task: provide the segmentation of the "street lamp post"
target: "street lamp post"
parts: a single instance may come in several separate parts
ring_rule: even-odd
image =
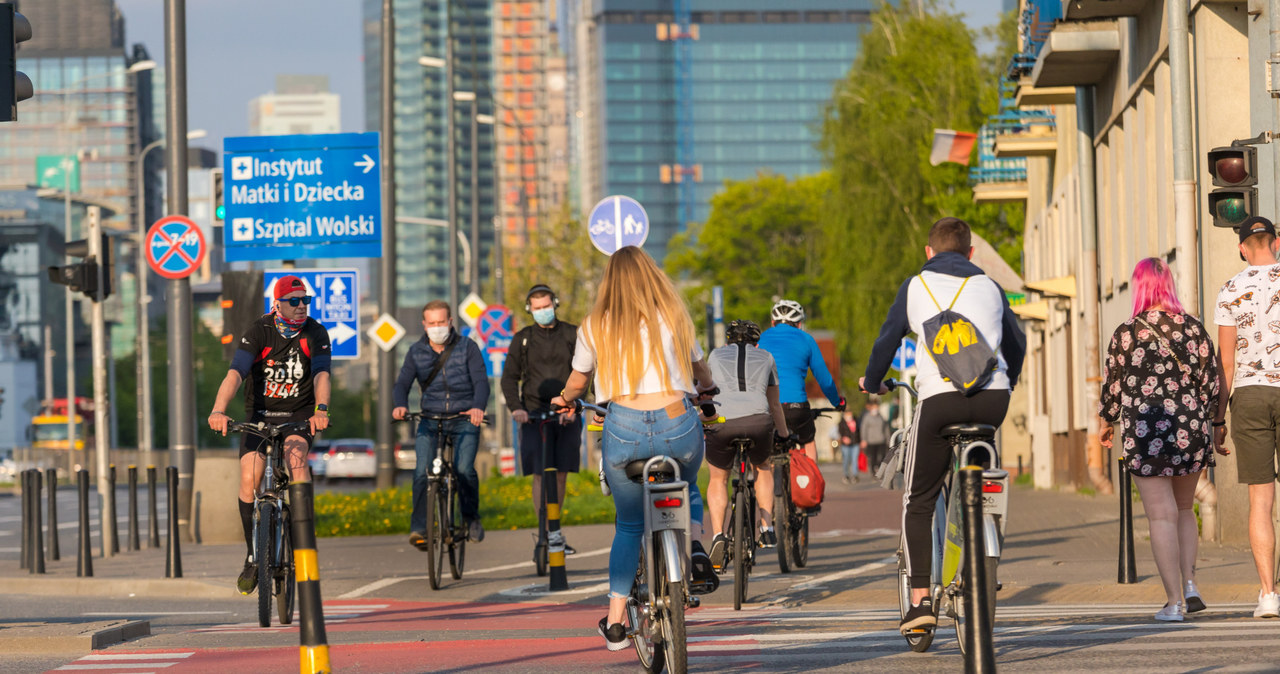
[[[137,440],[144,467],[153,465],[152,385],[149,340],[149,304],[151,300],[147,284],[148,266],[145,254],[145,238],[147,226],[145,211],[146,192],[145,175],[145,162],[148,154],[153,150],[163,146],[165,142],[163,137],[147,145],[139,154],[136,163],[136,182],[138,194],[136,264],[137,310],[136,325],[137,333],[136,344]],[[201,129],[188,132],[187,139],[192,140],[205,137],[207,132]]]

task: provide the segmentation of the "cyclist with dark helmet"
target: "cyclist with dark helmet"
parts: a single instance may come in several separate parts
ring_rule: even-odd
[[[790,435],[779,399],[777,374],[773,356],[756,346],[761,334],[760,326],[751,321],[734,319],[726,329],[726,346],[713,350],[708,359],[714,380],[719,383],[721,392],[717,398],[725,423],[707,433],[705,457],[711,471],[706,496],[714,535],[710,551],[711,562],[718,570],[723,567],[727,544],[723,529],[728,498],[727,485],[734,458],[733,439],[745,437],[754,441],[748,459],[757,469],[755,486],[760,522],[760,545],[767,548],[776,546],[777,538],[772,525],[773,477],[770,459],[776,436],[783,440]]]
[[[779,395],[788,426],[810,459],[817,460],[815,443],[816,429],[805,387],[806,376],[811,371],[821,390],[833,407],[844,410],[845,400],[840,396],[815,339],[803,329],[805,311],[797,301],[782,299],[775,304],[771,311],[772,327],[764,332],[759,341],[759,347],[769,352],[775,358],[779,380]]]

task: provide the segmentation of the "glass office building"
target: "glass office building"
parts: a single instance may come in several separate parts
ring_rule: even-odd
[[[447,146],[444,70],[420,65],[419,57],[445,57],[445,0],[394,0],[395,26],[394,60],[395,162],[397,216],[445,221],[448,215]],[[429,300],[448,297],[448,244],[446,228],[421,224],[397,224],[397,317],[407,326],[419,324],[421,307]],[[452,16],[454,47],[454,91],[475,93],[478,115],[493,115],[491,80],[492,12],[490,0],[453,0]],[[494,148],[492,125],[478,125],[477,174],[480,234],[480,280],[489,280],[495,209]],[[363,0],[366,127],[370,131],[381,130],[381,0]],[[456,213],[460,231],[468,236],[472,220],[471,102],[458,102],[453,109],[456,149]],[[461,271],[460,298],[468,294],[465,269]],[[460,249],[459,264],[466,262]]]
[[[750,179],[763,170],[793,177],[823,170],[822,156],[816,145],[823,106],[829,101],[835,82],[844,77],[856,58],[860,34],[866,27],[875,4],[870,0],[691,0],[692,20],[699,34],[692,44],[693,161],[702,167],[702,180],[695,187],[692,221],[705,221],[712,196],[722,189],[724,181]],[[678,185],[662,169],[676,164],[677,114],[674,41],[663,38],[665,25],[674,21],[670,2],[655,0],[595,0],[590,4],[593,21],[578,33],[576,65],[583,120],[579,136],[580,158],[592,175],[582,180],[585,209],[607,194],[624,194],[640,200],[649,215],[651,230],[645,248],[661,261],[669,238],[687,225],[678,221]]]

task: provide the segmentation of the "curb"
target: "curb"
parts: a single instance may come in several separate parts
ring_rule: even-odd
[[[151,635],[149,620],[132,621],[118,620],[82,623],[44,623],[36,624],[16,623],[0,624],[0,652],[17,653],[87,652],[102,649],[114,644]]]
[[[225,599],[239,597],[232,581],[220,584],[196,580],[180,579],[93,578],[38,577],[34,576],[21,578],[0,578],[0,595],[85,596],[116,598],[132,597],[165,598]]]

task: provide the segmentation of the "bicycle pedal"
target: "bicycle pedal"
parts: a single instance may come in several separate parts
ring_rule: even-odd
[[[700,597],[690,595],[687,599],[687,604],[688,608],[696,608],[700,607],[701,601]]]

